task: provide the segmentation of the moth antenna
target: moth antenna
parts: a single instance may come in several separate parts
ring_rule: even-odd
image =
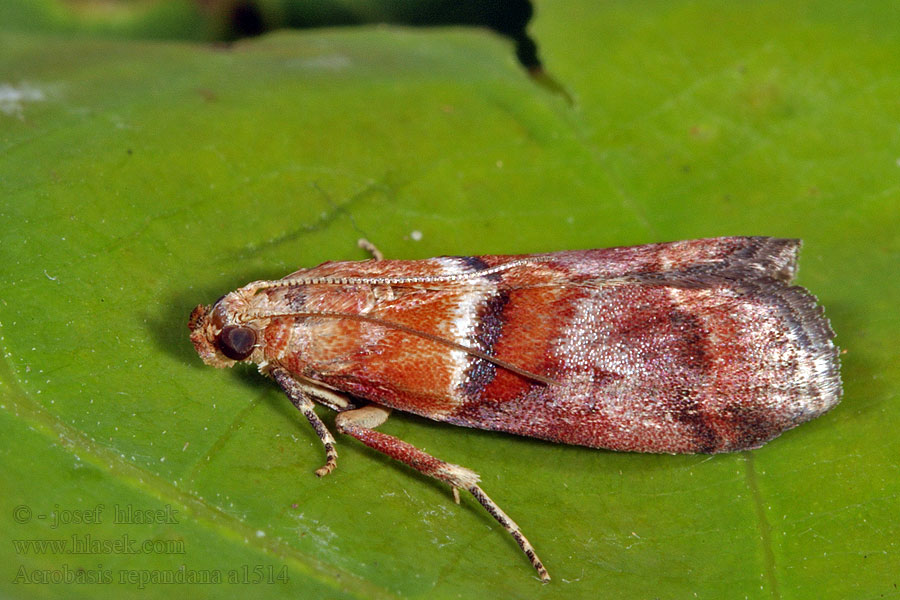
[[[504,264],[480,270],[463,273],[444,275],[393,278],[389,277],[302,277],[256,282],[247,286],[255,292],[265,289],[275,289],[279,288],[309,285],[399,285],[421,283],[459,283],[501,272],[521,266],[552,260],[552,256],[513,260]]]
[[[435,342],[485,360],[497,366],[529,379],[548,385],[561,385],[558,381],[527,370],[501,359],[489,355],[477,349],[460,344],[437,335],[411,328],[404,325],[369,316],[346,313],[312,312],[285,312],[283,313],[253,314],[248,315],[247,319],[264,318],[295,317],[304,318],[323,318],[346,319],[372,323],[398,330]]]

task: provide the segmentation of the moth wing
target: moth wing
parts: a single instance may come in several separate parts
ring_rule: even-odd
[[[716,238],[666,244],[521,256],[446,257],[424,261],[392,261],[385,273],[414,277],[418,269],[433,273],[427,281],[380,283],[379,301],[366,314],[371,320],[347,320],[323,342],[336,352],[310,364],[310,372],[324,384],[372,401],[437,420],[593,446],[656,452],[713,452],[751,447],[833,406],[841,393],[833,335],[812,294],[787,284],[795,274],[798,241],[767,238]],[[556,386],[538,382],[460,348],[465,346],[560,383]],[[668,434],[653,437],[648,432],[669,430]]]

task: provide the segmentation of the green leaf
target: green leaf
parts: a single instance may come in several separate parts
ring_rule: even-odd
[[[654,2],[540,3],[532,29],[548,72],[574,100],[536,84],[515,62],[511,42],[479,29],[362,28],[275,33],[224,49],[181,42],[119,41],[21,31],[0,33],[0,451],[1,595],[14,597],[231,596],[326,598],[562,597],[669,598],[835,598],[897,596],[900,480],[898,325],[900,242],[900,66],[896,4]],[[456,506],[445,488],[340,436],[338,470],[320,481],[312,473],[324,460],[319,440],[272,383],[243,367],[223,372],[203,366],[186,337],[189,310],[253,279],[273,278],[323,261],[366,258],[355,241],[366,236],[390,257],[551,251],[733,234],[803,237],[800,282],[820,297],[843,348],[844,402],[832,412],[753,452],[712,457],[636,455],[557,445],[395,415],[382,429],[449,461],[478,470],[485,490],[521,525],[555,578],[542,586],[510,537],[469,497]],[[81,554],[28,545],[31,539],[85,544]]]

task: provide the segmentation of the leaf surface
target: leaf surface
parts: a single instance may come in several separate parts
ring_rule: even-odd
[[[446,598],[457,597],[800,598],[896,597],[900,440],[898,337],[900,188],[900,61],[893,3],[772,3],[726,6],[717,3],[543,2],[531,29],[548,72],[573,99],[537,84],[516,64],[510,42],[483,30],[376,27],[274,33],[229,47],[15,31],[0,32],[0,451],[2,595],[20,597],[165,597],[188,590],[197,597]],[[447,489],[340,436],[338,470],[321,481],[312,474],[324,458],[318,439],[273,384],[248,369],[220,371],[203,366],[186,337],[189,310],[254,279],[272,278],[325,261],[366,258],[355,241],[366,236],[391,258],[419,258],[444,254],[522,253],[738,234],[803,237],[800,280],[825,306],[842,348],[845,398],[837,409],[754,452],[711,457],[634,455],[563,446],[395,415],[382,430],[482,474],[485,490],[521,525],[555,578],[541,586],[515,544],[470,497],[456,507]],[[74,540],[88,544],[84,553],[40,551],[14,540]],[[88,540],[124,540],[141,552],[105,552]]]

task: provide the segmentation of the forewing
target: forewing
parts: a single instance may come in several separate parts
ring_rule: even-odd
[[[445,257],[426,261],[383,261],[391,277],[417,277],[416,273],[429,273],[430,281],[380,283],[373,307],[365,313],[372,321],[342,321],[333,336],[346,339],[347,351],[326,362],[311,365],[310,371],[327,385],[394,408],[467,426],[501,430],[564,442],[626,450],[668,452],[725,451],[755,446],[833,406],[841,392],[832,332],[810,294],[784,283],[794,277],[797,241],[766,238],[719,238],[666,244],[524,256]],[[550,386],[458,348],[463,345],[559,383]],[[514,268],[496,270],[515,261]]]

